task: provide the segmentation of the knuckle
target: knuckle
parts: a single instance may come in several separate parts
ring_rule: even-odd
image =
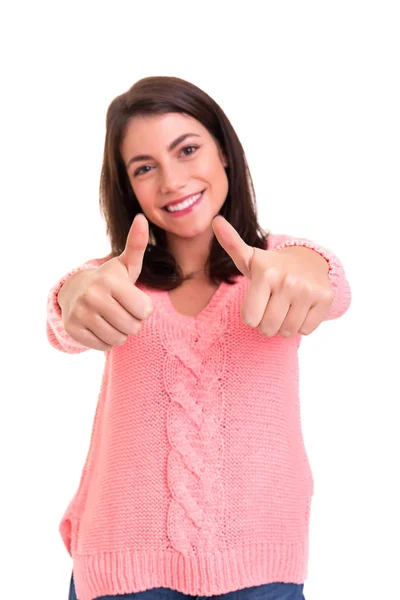
[[[76,304],[86,306],[93,306],[99,298],[100,294],[96,285],[91,285],[91,286],[82,291],[82,292],[77,299]]]
[[[330,289],[324,291],[324,298],[327,303],[330,304],[333,302],[335,295],[334,291],[332,289],[328,290]]]
[[[299,281],[298,278],[294,277],[295,276],[289,274],[285,277],[284,284],[284,288],[289,291],[293,290],[298,289],[299,285]]]
[[[296,292],[296,294],[300,294],[304,295],[310,293],[311,293],[311,287],[307,282],[300,278],[290,274],[285,277],[284,285],[285,289],[290,292]]]
[[[315,287],[311,282],[302,280],[300,286],[299,284],[299,288],[301,292],[305,297],[310,298],[315,294]]]
[[[262,273],[261,278],[265,283],[270,284],[275,284],[275,285],[279,283],[281,279],[281,271],[278,267],[274,266],[272,266],[266,270]]]

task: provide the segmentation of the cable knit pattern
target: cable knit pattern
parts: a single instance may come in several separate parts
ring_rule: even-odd
[[[200,338],[195,328],[176,329],[172,320],[164,321],[162,332],[162,342],[166,350],[163,369],[164,388],[171,400],[167,413],[167,433],[171,448],[168,458],[167,476],[171,497],[168,515],[168,535],[175,549],[187,557],[194,557],[198,548],[210,552],[218,545],[216,539],[224,507],[224,492],[220,477],[222,466],[223,440],[219,429],[224,407],[223,389],[220,382],[224,372],[226,348],[223,337],[227,315],[221,311]],[[215,343],[216,347],[209,361],[211,348]]]
[[[272,582],[303,583],[307,577],[309,521],[314,484],[301,429],[299,393],[298,350],[303,336],[267,338],[241,321],[240,310],[250,283],[247,278],[238,275],[233,286],[222,282],[205,308],[196,317],[177,313],[168,292],[137,285],[153,299],[154,311],[136,336],[129,336],[125,344],[104,353],[105,366],[91,433],[90,444],[77,489],[60,520],[59,533],[73,561],[74,580],[78,600],[93,600],[100,596],[132,593],[162,586],[193,595],[215,595]],[[49,342],[55,349],[71,354],[88,350],[65,333],[57,294],[68,273],[49,291],[47,329]],[[343,315],[351,304],[350,287],[339,259],[330,251],[317,245],[313,249],[324,255],[329,264],[331,281],[335,295],[328,319]],[[269,234],[267,250],[287,243],[314,244],[308,240]],[[108,257],[89,261],[69,272],[102,264]]]

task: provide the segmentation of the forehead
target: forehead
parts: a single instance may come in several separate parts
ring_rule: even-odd
[[[199,121],[188,115],[180,113],[166,113],[168,114],[156,115],[136,116],[131,118],[126,127],[124,136],[121,146],[122,151],[128,148],[143,151],[152,147],[158,147],[161,143],[164,150],[169,143],[179,136],[186,133],[195,133],[200,135],[204,138],[209,138],[211,137],[207,129]]]

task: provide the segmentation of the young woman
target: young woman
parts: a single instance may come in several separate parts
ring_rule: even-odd
[[[112,102],[108,110],[100,199],[112,250],[106,257],[90,260],[65,274],[49,292],[47,330],[49,342],[62,352],[77,353],[92,348],[105,352],[105,367],[89,448],[79,485],[60,523],[60,533],[73,562],[69,600],[103,600],[116,597],[179,600],[201,597],[278,600],[302,600],[308,562],[308,535],[313,479],[301,432],[297,354],[302,335],[309,335],[322,321],[339,317],[348,309],[352,297],[342,264],[332,252],[306,239],[264,233],[257,220],[253,186],[242,146],[230,122],[216,102],[192,83],[174,77],[149,77],[139,81]]]

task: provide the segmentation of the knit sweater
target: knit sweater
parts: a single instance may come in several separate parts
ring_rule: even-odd
[[[73,561],[74,579],[78,600],[92,600],[100,596],[130,593],[163,586],[192,595],[214,595],[272,582],[303,583],[308,573],[309,521],[314,482],[302,434],[299,400],[298,349],[303,335],[267,337],[243,323],[239,311],[251,281],[239,274],[232,285],[222,282],[205,308],[195,317],[176,312],[168,292],[136,284],[153,299],[154,310],[137,335],[129,336],[125,344],[104,352],[105,364],[93,423],[90,444],[77,489],[62,517],[58,530]],[[351,291],[340,260],[330,251],[306,239],[269,233],[267,250],[293,245],[307,246],[325,257],[329,265],[329,277],[335,296],[326,320],[341,317],[351,303]],[[51,346],[66,353],[78,353],[89,349],[71,338],[64,329],[57,294],[66,279],[78,270],[101,264],[111,256],[91,260],[71,270],[55,284],[48,295],[47,334]]]

